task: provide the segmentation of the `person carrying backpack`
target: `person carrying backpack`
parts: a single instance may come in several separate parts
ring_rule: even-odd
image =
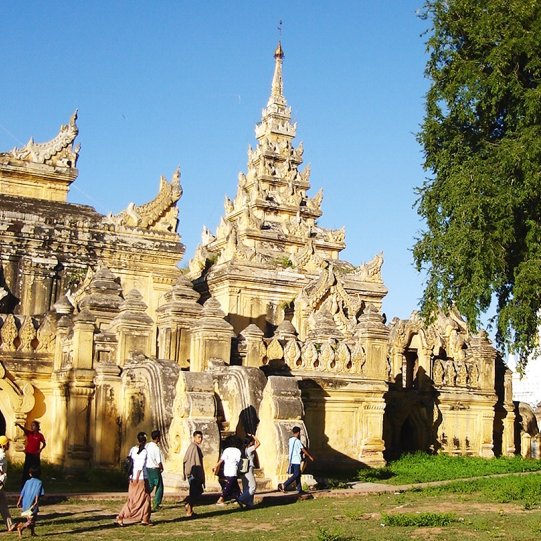
[[[307,458],[313,461],[314,459],[300,439],[301,429],[296,425],[292,430],[292,437],[289,438],[288,446],[289,452],[289,464],[288,473],[290,473],[290,477],[285,482],[278,485],[278,490],[285,492],[290,484],[295,483],[298,495],[303,493],[302,489],[301,476],[302,472],[301,465],[304,459]]]
[[[241,474],[242,488],[242,493],[237,500],[240,506],[249,508],[254,506],[254,497],[256,490],[256,482],[254,473],[255,451],[260,445],[260,443],[256,436],[248,433],[244,443],[243,455],[248,461],[248,470]]]
[[[133,462],[132,471],[130,477],[127,500],[117,517],[115,521],[118,526],[124,526],[124,521],[137,522],[144,526],[153,525],[150,521],[151,511],[151,501],[146,471],[147,455],[146,447],[147,439],[145,432],[140,432],[137,436],[138,445],[132,447],[129,454]]]

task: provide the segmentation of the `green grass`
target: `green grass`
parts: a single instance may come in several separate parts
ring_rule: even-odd
[[[127,490],[127,486],[128,482],[125,474],[118,469],[102,469],[92,468],[83,472],[75,474],[70,474],[63,471],[62,467],[42,461],[41,465],[42,469],[41,479],[43,480],[45,489],[48,493],[69,493],[92,492],[114,492]],[[19,492],[22,476],[22,464],[10,464],[8,467],[8,476],[6,488],[7,492]]]
[[[432,541],[445,541],[471,539],[486,541],[497,539],[509,541],[536,541],[541,534],[541,497],[539,492],[529,492],[541,479],[536,475],[507,478],[492,478],[490,483],[472,483],[468,490],[460,489],[469,483],[457,482],[448,487],[442,487],[404,492],[399,494],[378,494],[344,497],[317,497],[312,500],[293,502],[291,498],[279,497],[248,511],[240,511],[235,504],[220,507],[210,504],[196,506],[196,520],[185,520],[183,508],[172,500],[167,501],[162,511],[152,516],[155,524],[151,529],[136,525],[120,528],[113,526],[113,520],[122,505],[122,501],[76,501],[42,506],[37,526],[38,535],[54,540],[130,540],[144,536],[145,541],[160,540],[279,541],[361,541],[403,541],[425,539]],[[530,510],[524,510],[524,498],[531,498],[533,506]]]
[[[452,523],[457,521],[457,517],[452,513],[443,513],[426,512],[422,513],[412,513],[386,514],[383,515],[382,522],[385,526],[418,527],[441,527],[448,526]]]
[[[475,494],[480,496],[486,501],[500,503],[513,503],[521,505],[525,509],[531,509],[539,505],[541,501],[541,477],[537,475],[527,476],[514,476],[512,475],[508,477],[479,479],[463,481],[457,481],[449,484],[436,487],[432,487],[420,490],[426,495],[441,495],[446,494],[469,495]]]
[[[175,503],[176,496],[166,501],[163,510],[152,516],[156,526],[147,529],[137,525],[120,528],[113,526],[113,519],[123,505],[122,501],[104,500],[72,500],[42,505],[36,533],[52,540],[120,540],[133,541],[134,537],[144,536],[146,541],[187,539],[231,541],[291,541],[292,536],[298,541],[403,541],[423,539],[438,541],[473,539],[480,541],[499,539],[510,541],[537,541],[541,535],[541,476],[536,474],[514,475],[467,480],[459,480],[466,475],[480,476],[489,473],[505,473],[539,469],[541,463],[518,458],[486,460],[463,458],[416,456],[392,463],[384,469],[370,471],[382,480],[391,473],[395,482],[408,483],[413,478],[423,480],[458,478],[447,485],[416,489],[394,494],[374,494],[345,497],[324,497],[324,493],[311,500],[295,502],[291,497],[275,497],[262,495],[267,500],[252,510],[241,512],[235,504],[220,507],[210,504],[196,506],[196,520],[185,520],[183,507]],[[46,493],[91,491],[125,490],[126,482],[121,472],[91,470],[84,476],[69,478],[60,469],[44,463],[44,482]],[[21,469],[12,466],[9,471],[10,482],[18,485]],[[427,472],[438,470],[431,478]],[[14,518],[20,514],[14,510]],[[418,473],[424,469],[423,477]]]
[[[476,457],[453,457],[445,455],[430,455],[423,453],[415,453],[403,457],[390,463],[385,468],[369,469],[363,469],[358,472],[358,480],[368,482],[388,482],[392,484],[407,484],[484,476],[493,474],[541,471],[541,461],[516,457],[506,457],[487,459]]]

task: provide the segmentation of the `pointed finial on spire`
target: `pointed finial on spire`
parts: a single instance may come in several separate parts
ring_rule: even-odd
[[[284,53],[281,44],[280,40],[274,54],[275,59],[276,58],[284,59]]]
[[[275,68],[272,83],[271,98],[270,96],[269,104],[273,101],[278,101],[281,103],[283,100],[283,91],[282,68],[282,63],[284,56],[284,54],[280,40],[274,54],[275,62]]]

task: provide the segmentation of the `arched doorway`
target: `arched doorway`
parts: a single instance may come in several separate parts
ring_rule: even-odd
[[[431,423],[432,415],[428,405],[419,401],[411,404],[411,408],[400,429],[400,448],[402,453],[409,453],[419,451],[428,451],[430,447],[430,439],[432,430]]]

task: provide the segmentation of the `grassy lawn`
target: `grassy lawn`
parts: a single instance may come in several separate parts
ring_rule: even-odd
[[[37,529],[38,535],[54,539],[108,539],[131,540],[142,535],[147,539],[186,539],[236,541],[260,540],[289,541],[293,539],[328,541],[363,540],[491,540],[532,541],[541,537],[541,480],[537,474],[454,483],[448,486],[393,494],[335,497],[316,493],[315,499],[295,502],[288,496],[271,499],[249,511],[240,511],[234,503],[221,508],[211,504],[196,507],[198,517],[189,521],[183,517],[183,509],[178,504],[168,503],[163,510],[153,515],[154,527],[135,525],[120,528],[113,525],[113,519],[123,503],[116,501],[72,501],[42,506]]]
[[[541,461],[526,459],[519,457],[506,457],[490,459],[484,459],[476,457],[451,457],[443,455],[429,455],[422,453],[415,453],[392,462],[387,467],[372,469],[364,469],[337,480],[329,479],[329,485],[334,488],[346,488],[353,481],[377,482],[397,485],[475,477],[501,473],[511,473],[535,471],[541,471]],[[42,461],[42,478],[48,493],[115,492],[126,490],[127,483],[125,474],[119,469],[92,469],[76,475],[68,475],[59,467]],[[21,464],[10,464],[8,470],[7,492],[19,491],[22,468]]]
[[[534,472],[541,470],[541,461],[513,458],[485,459],[420,455],[410,455],[377,470],[363,470],[357,475],[361,480],[399,484],[455,479],[447,485],[387,494],[347,495],[331,491],[314,492],[314,499],[297,501],[290,495],[262,494],[258,497],[261,502],[252,510],[241,512],[235,504],[217,508],[208,498],[205,504],[196,507],[197,518],[190,520],[184,519],[184,509],[178,504],[167,502],[161,511],[153,515],[154,527],[135,525],[120,528],[112,522],[124,502],[104,499],[94,500],[69,499],[58,503],[42,505],[37,530],[38,536],[54,539],[106,539],[131,540],[138,536],[166,540],[196,538],[200,540],[215,539],[222,541],[266,540],[273,541],[310,540],[322,541],[417,540],[439,541],[448,540],[489,540],[534,541],[541,537],[541,475],[532,474],[462,480],[467,477],[478,477],[498,473]],[[120,471],[91,470],[83,476],[68,477],[58,468],[44,464],[42,478],[47,493],[126,491],[126,478]],[[17,491],[21,471],[10,466],[8,490]]]
[[[476,457],[452,457],[444,455],[429,455],[422,453],[415,453],[401,458],[382,468],[360,470],[357,476],[360,481],[389,483],[394,484],[405,484],[475,477],[503,473],[511,473],[535,471],[541,471],[541,461],[519,457],[506,457],[487,459]]]
[[[65,473],[61,467],[42,461],[41,465],[42,469],[42,473],[41,478],[44,483],[45,490],[49,493],[70,493],[93,492],[116,492],[126,490],[127,484],[127,476],[119,469],[109,469],[105,470],[95,469],[91,469],[76,475],[70,475]],[[22,464],[10,464],[8,467],[8,476],[6,488],[8,492],[19,492],[22,475]]]

